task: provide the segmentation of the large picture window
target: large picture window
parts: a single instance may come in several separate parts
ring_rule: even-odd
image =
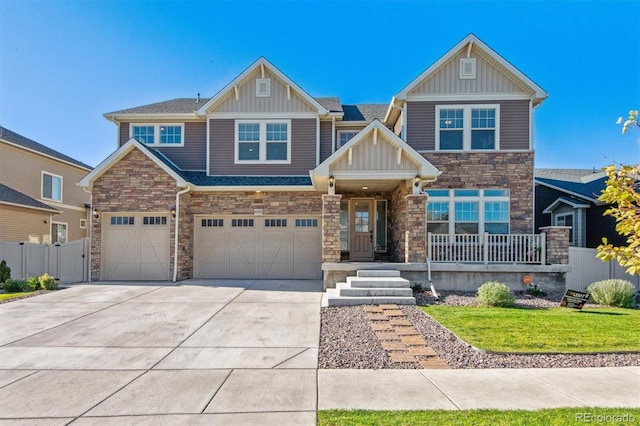
[[[286,164],[290,163],[291,138],[290,137],[290,120],[266,121],[252,121],[238,120],[236,123],[236,148],[235,163],[260,163],[264,162]]]
[[[436,150],[494,150],[499,148],[499,105],[444,105],[436,107]]]
[[[490,189],[478,190],[474,189],[440,190],[426,190],[428,195],[426,211],[427,231],[434,234],[481,234],[485,233],[494,234],[508,234],[510,219],[510,197],[509,190],[503,189]]]

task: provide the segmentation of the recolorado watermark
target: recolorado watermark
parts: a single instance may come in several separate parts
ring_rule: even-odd
[[[575,421],[584,423],[605,424],[609,423],[612,424],[632,424],[636,422],[636,419],[634,415],[628,413],[626,414],[603,414],[588,412],[584,412],[580,413],[575,413]]]

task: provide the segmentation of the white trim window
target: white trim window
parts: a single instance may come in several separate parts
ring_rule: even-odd
[[[359,131],[355,130],[338,130],[338,134],[337,141],[336,140],[337,145],[336,150],[342,147],[343,146],[359,133]]]
[[[184,146],[184,125],[182,124],[171,123],[163,124],[148,124],[130,123],[130,137],[134,138],[140,142],[152,146]]]
[[[566,213],[560,213],[554,214],[554,226],[564,226],[571,227],[569,234],[569,242],[571,246],[574,246],[576,240],[575,236],[576,232],[575,221],[575,216],[573,212]]]
[[[436,105],[436,150],[450,151],[489,150],[499,150],[499,127],[500,105],[496,104],[479,105]]]
[[[68,241],[67,230],[67,223],[55,222],[51,222],[51,243],[65,243]]]
[[[254,164],[259,163],[282,164],[290,164],[291,160],[291,120],[277,120],[271,121],[249,120],[236,120],[235,133],[235,164]]]
[[[481,234],[485,233],[494,234],[508,234],[510,223],[510,195],[508,189],[465,189],[443,190],[435,189],[426,191],[428,196],[426,209],[427,231],[436,234]]]
[[[42,171],[41,173],[42,177],[41,182],[41,197],[44,199],[60,202],[62,202],[63,190],[63,177],[58,175]]]

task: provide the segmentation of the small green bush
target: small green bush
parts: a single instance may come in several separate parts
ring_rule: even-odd
[[[625,280],[615,279],[610,279],[592,283],[587,287],[587,291],[591,294],[591,296],[596,303],[603,305],[615,307],[632,308],[635,303],[635,289],[631,282]]]
[[[10,280],[5,281],[3,287],[4,291],[7,293],[16,293],[25,291],[29,291],[28,289],[28,285],[26,281],[16,280],[12,280],[8,279]]]
[[[3,261],[0,261],[0,284],[1,284],[5,282],[11,278],[11,270],[7,265],[5,260],[1,260]]]
[[[26,278],[26,283],[28,287],[29,291],[35,291],[40,289],[40,283],[38,277],[34,276],[30,276]]]
[[[502,283],[496,282],[484,282],[478,289],[476,298],[480,304],[488,306],[499,307],[513,307],[514,305],[515,298],[508,286]]]
[[[543,297],[547,296],[547,292],[541,289],[537,284],[533,283],[527,288],[526,293],[531,295],[535,297]]]
[[[38,279],[41,288],[45,290],[56,290],[58,286],[58,284],[53,277],[46,273],[41,276]]]

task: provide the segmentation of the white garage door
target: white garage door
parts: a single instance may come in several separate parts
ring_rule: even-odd
[[[196,216],[194,223],[194,278],[249,278],[272,279],[321,279],[321,236],[320,219],[316,217],[290,216],[272,217]]]
[[[119,213],[105,216],[103,230],[103,260],[102,279],[107,280],[169,280],[169,269],[170,223],[168,215],[159,215]]]

